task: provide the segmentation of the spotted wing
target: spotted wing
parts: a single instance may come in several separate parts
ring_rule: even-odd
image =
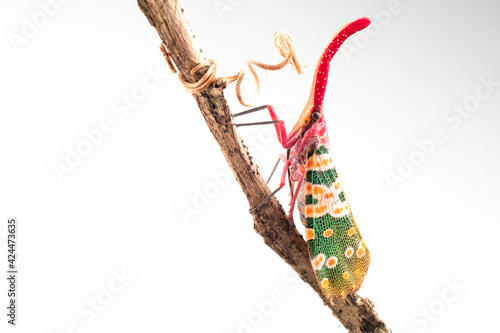
[[[303,204],[300,209],[303,221],[306,227],[306,237],[312,265],[319,283],[324,293],[328,298],[339,297],[344,297],[348,294],[358,291],[366,275],[370,261],[370,254],[364,243],[354,220],[327,147],[323,145],[310,145],[307,153],[306,172],[303,184]]]

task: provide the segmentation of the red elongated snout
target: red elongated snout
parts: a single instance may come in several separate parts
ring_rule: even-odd
[[[310,92],[309,98],[297,122],[291,131],[289,137],[294,137],[303,128],[317,121],[323,117],[323,101],[328,79],[330,62],[335,54],[346,39],[355,33],[367,27],[371,22],[369,18],[363,17],[344,26],[334,35],[320,57],[314,73],[313,81]]]

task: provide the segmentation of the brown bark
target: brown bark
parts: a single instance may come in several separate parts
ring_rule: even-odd
[[[373,302],[356,294],[350,295],[344,299],[337,299],[333,305],[323,295],[317,282],[309,260],[307,245],[302,237],[295,228],[289,234],[286,214],[277,199],[273,198],[254,213],[254,227],[257,233],[263,237],[265,244],[278,254],[283,260],[295,270],[299,275],[318,295],[349,332],[391,332],[375,311]],[[263,179],[242,141],[236,128],[230,124],[232,120],[231,113],[223,94],[223,87],[217,87],[217,81],[203,91],[193,95],[207,124],[219,146],[249,202],[250,207],[254,207],[272,192]],[[193,83],[200,79],[207,68],[201,69],[192,75],[189,71],[197,65],[206,61],[196,44],[180,1],[170,0],[138,0],[139,6],[151,24],[157,31],[167,49],[172,61],[176,66],[183,80]]]

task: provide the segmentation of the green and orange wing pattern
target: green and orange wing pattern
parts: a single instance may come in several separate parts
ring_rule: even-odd
[[[313,144],[308,148],[306,166],[306,174],[304,178],[302,201],[299,205],[303,221],[306,227],[306,238],[312,265],[319,283],[325,295],[330,299],[334,297],[344,297],[348,294],[358,291],[366,275],[370,261],[370,254],[360,234],[353,217],[327,147],[323,145]]]

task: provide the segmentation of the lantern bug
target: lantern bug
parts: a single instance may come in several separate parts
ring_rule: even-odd
[[[301,220],[305,227],[305,236],[313,269],[323,292],[327,298],[344,297],[359,290],[369,267],[370,255],[354,220],[329,151],[329,140],[323,110],[323,102],[329,71],[330,61],[341,45],[349,36],[367,27],[370,23],[369,18],[361,18],[342,27],[334,36],[320,57],[315,72],[309,98],[297,122],[288,134],[283,121],[279,120],[272,106],[268,105],[262,106],[233,115],[235,117],[267,108],[272,120],[257,123],[233,124],[237,126],[265,124],[274,124],[280,144],[287,150],[287,157],[283,153],[280,158],[285,164],[280,181],[280,187],[249,212],[255,212],[280,189],[285,186],[287,171],[292,193],[288,218],[291,227],[293,223],[293,211],[296,200]]]

